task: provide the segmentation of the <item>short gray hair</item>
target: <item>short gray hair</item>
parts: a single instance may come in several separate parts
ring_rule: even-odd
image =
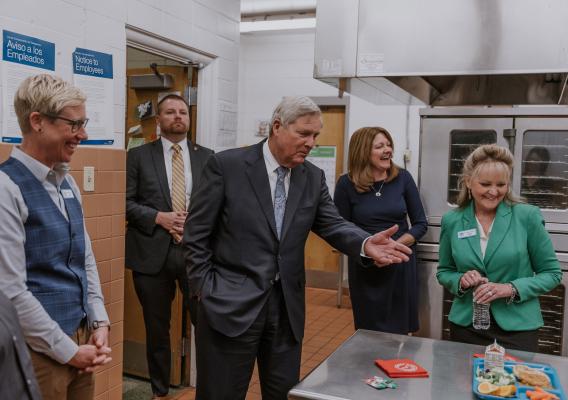
[[[299,118],[305,115],[316,114],[321,114],[320,108],[316,105],[314,101],[308,97],[304,96],[296,96],[292,97],[284,97],[275,109],[271,119],[269,136],[273,134],[273,125],[276,120],[279,120],[283,127],[286,127],[294,122]]]
[[[29,119],[31,113],[36,112],[56,115],[60,113],[63,108],[70,106],[77,106],[86,102],[86,96],[82,91],[59,77],[48,74],[39,74],[25,79],[19,86],[14,96],[14,106],[20,128],[24,134],[31,131],[31,125]]]

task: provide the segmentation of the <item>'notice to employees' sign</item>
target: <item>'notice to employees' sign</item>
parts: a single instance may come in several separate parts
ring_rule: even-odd
[[[112,55],[91,50],[78,48],[73,53],[73,71],[75,74],[84,75],[95,77],[113,79],[113,72]]]
[[[11,31],[3,30],[3,60],[6,61],[54,71],[55,69],[55,44],[53,43],[29,36],[16,33]]]

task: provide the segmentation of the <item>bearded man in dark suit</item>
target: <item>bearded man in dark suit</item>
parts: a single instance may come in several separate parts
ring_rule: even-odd
[[[361,256],[373,268],[372,259],[378,267],[408,260],[409,249],[389,238],[397,230],[396,226],[372,236],[340,217],[329,194],[323,171],[305,160],[322,128],[321,110],[307,97],[284,98],[274,111],[268,140],[248,147],[225,151],[211,157],[204,169],[201,184],[193,199],[184,235],[190,291],[199,298],[196,332],[197,356],[197,400],[244,399],[256,360],[257,360],[263,399],[285,399],[289,390],[299,379],[301,349],[305,317],[305,289],[304,248],[310,229],[340,251],[352,256]]]
[[[181,96],[170,94],[160,100],[156,120],[161,132],[161,139],[133,149],[128,152],[127,164],[126,216],[128,223],[126,237],[126,248],[125,265],[132,270],[135,289],[143,310],[147,341],[147,357],[152,389],[155,398],[166,396],[169,389],[171,354],[169,333],[172,301],[175,295],[176,281],[183,293],[193,320],[195,313],[192,309],[193,301],[187,297],[187,279],[183,254],[180,243],[192,192],[198,185],[202,169],[212,150],[193,144],[186,136],[190,126],[189,106]]]

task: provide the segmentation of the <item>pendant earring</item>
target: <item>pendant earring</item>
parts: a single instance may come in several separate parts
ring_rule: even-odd
[[[472,197],[471,193],[471,189],[468,189],[468,198],[470,201]]]

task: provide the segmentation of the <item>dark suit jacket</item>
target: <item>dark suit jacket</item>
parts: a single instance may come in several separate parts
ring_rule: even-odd
[[[16,310],[8,298],[0,291],[0,399],[39,400],[42,398],[40,391],[34,372],[33,366],[19,322]]]
[[[155,223],[155,219],[158,211],[167,212],[172,211],[171,197],[167,179],[163,150],[162,141],[158,140],[135,148],[128,152],[127,160],[126,216],[128,223],[125,240],[126,244],[125,265],[135,271],[148,274],[158,273],[165,261],[172,237],[165,229]],[[209,155],[214,153],[209,149],[193,144],[188,139],[188,144],[193,184],[192,189],[192,196],[198,186],[203,168]]]
[[[200,296],[202,308],[211,327],[227,336],[235,337],[247,330],[258,315],[270,291],[274,275],[279,271],[287,311],[294,335],[299,342],[303,338],[305,314],[304,289],[305,285],[304,248],[309,231],[313,231],[339,250],[354,257],[360,254],[362,242],[369,234],[340,217],[328,192],[323,171],[307,161],[292,170],[281,240],[277,238],[271,192],[261,144],[225,151],[212,156],[205,167],[200,185],[192,201],[184,235],[190,292]]]

